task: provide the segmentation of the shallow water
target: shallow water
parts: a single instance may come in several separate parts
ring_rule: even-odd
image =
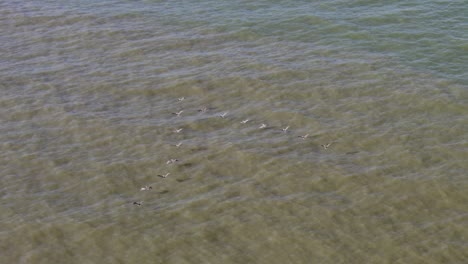
[[[1,194],[0,263],[382,263],[464,263],[468,257],[467,169],[468,147],[467,6],[461,1],[412,1],[408,2],[342,1],[260,1],[252,2],[212,1],[99,1],[42,1],[0,1],[0,116]],[[175,164],[165,164],[169,159],[179,159]],[[152,190],[140,191],[147,184]],[[184,110],[179,117],[171,113]],[[170,173],[166,179],[156,175]]]

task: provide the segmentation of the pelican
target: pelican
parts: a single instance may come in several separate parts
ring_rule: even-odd
[[[167,161],[166,164],[170,164],[180,161],[177,159],[171,159]]]
[[[161,175],[157,175],[162,178],[166,178],[171,174],[169,173],[165,173],[167,174],[161,174],[163,175],[159,174]]]
[[[177,117],[181,117],[180,116],[183,112],[183,110],[182,110],[178,112],[173,112],[172,114],[176,115]]]
[[[141,191],[147,191],[152,189],[152,187],[150,186],[143,186],[145,187],[141,187],[140,190]]]
[[[322,148],[327,149],[330,147],[333,142],[332,143],[324,144],[321,145]]]

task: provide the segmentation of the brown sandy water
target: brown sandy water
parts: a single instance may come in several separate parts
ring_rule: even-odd
[[[407,65],[403,59],[347,45],[347,41],[367,36],[348,36],[347,25],[336,24],[326,19],[300,17],[276,30],[261,23],[239,28],[237,19],[209,24],[203,20],[207,7],[201,3],[191,16],[181,16],[183,4],[115,2],[113,8],[89,3],[56,5],[53,1],[33,1],[28,3],[2,3],[0,96],[0,182],[0,251],[0,263],[465,263],[468,257],[467,132],[467,87],[462,81],[440,76],[417,65]],[[313,23],[308,41],[297,40],[295,23]],[[324,41],[313,35],[322,28]],[[344,40],[344,45],[330,45],[332,41]],[[165,164],[169,159],[179,159],[174,164]],[[140,191],[143,186],[151,186],[152,190]],[[252,14],[262,20],[263,12]],[[157,176],[170,173],[166,179]],[[183,110],[180,116],[171,114]]]

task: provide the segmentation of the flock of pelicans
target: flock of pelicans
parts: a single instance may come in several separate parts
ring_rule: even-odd
[[[152,190],[152,186],[147,185],[140,188],[140,191],[148,191]],[[204,113],[213,108],[204,107],[196,111]],[[334,142],[329,143],[320,145],[325,150],[329,148]],[[169,159],[166,163],[167,165],[175,163],[179,161],[178,159]],[[180,109],[180,111],[171,113],[176,116],[180,117],[184,111]],[[220,114],[217,116],[221,118],[226,118],[229,112],[224,112]],[[265,129],[269,128],[267,124],[263,123],[257,128],[261,129]],[[167,178],[171,173],[166,173],[157,175],[162,178]],[[287,133],[290,126],[288,126],[281,128],[282,133]],[[178,133],[182,132],[183,128],[177,128],[173,130],[174,133]],[[134,201],[133,205],[141,206],[143,201]],[[246,119],[239,122],[242,124],[247,124],[251,119]],[[304,140],[308,138],[309,134],[298,136]],[[185,100],[185,97],[181,97],[176,100],[180,102]],[[174,145],[175,147],[179,147],[182,145],[182,141]]]

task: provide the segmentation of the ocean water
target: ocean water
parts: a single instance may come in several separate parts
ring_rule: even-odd
[[[114,0],[92,1],[13,0],[0,2],[0,263],[468,263],[468,5],[463,1],[370,1],[210,1],[132,1]]]

